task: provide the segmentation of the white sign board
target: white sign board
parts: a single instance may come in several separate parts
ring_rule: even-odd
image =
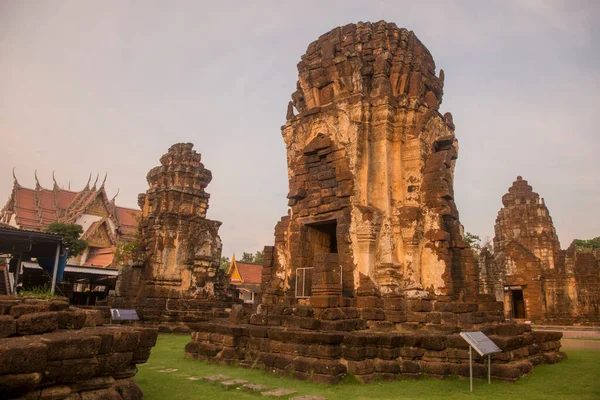
[[[467,341],[467,343],[471,346],[482,356],[502,352],[502,350],[492,341],[486,335],[479,331],[474,332],[461,332],[460,336]]]
[[[112,321],[137,321],[140,319],[139,318],[135,309],[110,309],[111,313],[111,317]]]

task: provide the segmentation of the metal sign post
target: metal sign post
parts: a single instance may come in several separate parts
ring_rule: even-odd
[[[469,346],[469,358],[470,364],[469,362],[470,372],[470,390],[472,393],[473,389],[473,379],[472,360],[472,346]]]
[[[51,294],[54,294],[55,292],[57,277],[59,261],[61,245],[59,244],[61,243],[57,243],[56,250],[53,267],[53,272],[51,284]]]
[[[480,356],[488,355],[488,384],[491,384],[491,354],[502,352],[502,350],[484,334],[479,331],[474,332],[461,332],[460,335],[469,345],[470,378],[470,391],[473,392],[473,376],[472,353],[472,349],[475,349]]]

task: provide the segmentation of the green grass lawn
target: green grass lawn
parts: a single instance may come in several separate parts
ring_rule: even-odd
[[[487,381],[475,380],[473,393],[469,393],[469,380],[452,377],[443,380],[427,379],[363,384],[352,382],[344,382],[334,386],[315,384],[276,376],[262,371],[220,366],[203,362],[184,359],[184,347],[191,339],[186,335],[160,335],[148,363],[138,366],[139,371],[134,380],[143,388],[145,400],[194,399],[266,399],[258,393],[246,392],[240,389],[224,389],[218,384],[202,381],[189,381],[186,377],[219,374],[247,380],[251,383],[265,384],[273,388],[280,387],[296,390],[298,395],[320,395],[330,400],[337,399],[447,399],[460,398],[529,400],[554,398],[559,399],[600,399],[600,351],[588,350],[567,350],[568,359],[554,365],[537,366],[531,374],[515,383],[498,382],[494,381],[488,386]],[[177,372],[167,373],[158,371],[164,368],[177,368]]]

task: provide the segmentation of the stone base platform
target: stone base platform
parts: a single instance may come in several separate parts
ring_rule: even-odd
[[[229,301],[198,299],[162,298],[146,298],[138,301],[121,297],[114,297],[109,300],[111,308],[135,309],[140,319],[138,322],[131,322],[132,325],[157,328],[163,333],[188,333],[193,330],[196,323],[219,320],[228,318],[233,304]]]
[[[456,333],[449,334],[423,333],[418,331],[407,333],[366,330],[358,331],[321,331],[273,326],[239,325],[209,322],[198,325],[199,330],[192,333],[192,341],[185,347],[185,357],[228,365],[237,365],[249,368],[260,368],[297,379],[330,384],[338,383],[350,373],[362,382],[371,382],[377,379],[390,380],[427,376],[441,378],[450,375],[469,376],[469,355],[468,344]],[[554,364],[567,356],[560,351],[562,332],[533,332],[528,324],[504,323],[478,328],[491,338],[504,352],[492,355],[491,378],[507,381],[514,381],[530,372],[534,366],[544,363]],[[487,377],[487,360],[473,352],[473,373],[475,377]]]
[[[250,316],[249,323],[253,325],[264,325],[325,331],[349,331],[362,330],[412,332],[417,330],[432,333],[451,334],[466,330],[479,330],[483,326],[498,324],[505,320],[502,302],[496,301],[493,295],[479,295],[470,302],[460,301],[447,297],[408,298],[403,296],[393,297],[383,297],[371,294],[360,294],[354,298],[339,296],[311,296],[309,304],[296,304],[296,298],[272,295],[268,290],[263,295],[262,302],[257,308],[255,313]]]

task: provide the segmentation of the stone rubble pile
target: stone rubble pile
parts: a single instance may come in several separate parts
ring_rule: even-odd
[[[118,326],[103,326],[104,317],[101,311],[79,309],[72,307],[65,301],[53,301],[15,298],[11,296],[1,296],[0,301],[0,378],[0,399],[50,399],[93,400],[97,399],[134,400],[143,398],[143,393],[132,379],[137,372],[136,364],[146,363],[151,350],[156,343],[157,333],[155,329]]]

